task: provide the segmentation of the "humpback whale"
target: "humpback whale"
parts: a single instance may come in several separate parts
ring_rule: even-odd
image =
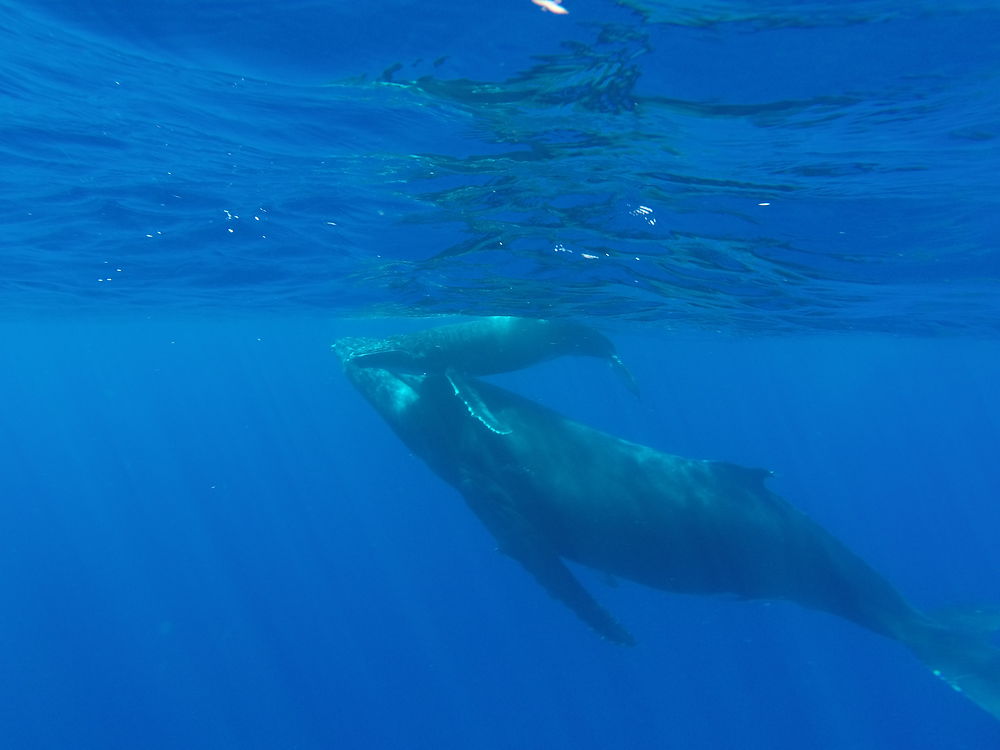
[[[366,361],[352,352],[359,339],[347,339],[334,345],[348,378],[397,434],[439,477],[459,491],[472,511],[495,537],[501,550],[519,563],[553,596],[605,639],[628,646],[635,642],[631,633],[588,592],[565,563],[569,561],[665,591],[698,594],[733,594],[744,599],[782,599],[835,615],[906,646],[937,675],[1000,720],[1000,651],[989,644],[987,629],[955,628],[914,608],[888,581],[818,524],[766,487],[767,471],[722,462],[679,457],[596,430],[502,388],[469,377],[462,380],[462,394],[441,368],[418,373]]]
[[[636,384],[608,338],[593,328],[572,321],[523,318],[508,316],[493,316],[382,339],[344,339],[334,345],[351,364],[358,367],[378,367],[392,370],[419,373],[442,373],[447,371],[476,376],[497,374],[521,369],[530,365],[567,355],[589,356],[607,361],[633,393],[637,393]]]

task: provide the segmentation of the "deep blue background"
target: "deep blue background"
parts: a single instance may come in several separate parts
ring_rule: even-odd
[[[458,497],[404,449],[343,378],[326,346],[336,335],[406,329],[413,323],[282,318],[4,324],[0,445],[4,489],[0,627],[4,650],[0,723],[11,748],[143,746],[151,748],[516,747],[986,748],[1000,740],[996,722],[939,682],[901,647],[827,616],[784,605],[676,597],[582,573],[589,586],[641,641],[631,650],[599,641],[504,557]],[[1000,358],[993,343],[844,337],[774,340],[620,335],[621,349],[644,390],[636,401],[599,362],[565,360],[501,381],[616,433],[683,455],[726,459],[775,469],[774,488],[820,520],[923,606],[1000,600],[995,542]]]

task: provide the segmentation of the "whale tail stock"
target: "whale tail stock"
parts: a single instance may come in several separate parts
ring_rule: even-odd
[[[1000,650],[990,642],[990,631],[998,629],[996,614],[983,612],[978,626],[974,626],[975,613],[963,615],[962,627],[955,627],[946,621],[929,620],[927,624],[909,635],[900,639],[933,673],[1000,721]]]

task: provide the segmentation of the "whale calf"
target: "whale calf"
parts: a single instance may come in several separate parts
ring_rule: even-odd
[[[634,394],[638,392],[635,381],[623,363],[610,339],[591,327],[571,321],[502,316],[493,316],[380,339],[347,338],[335,344],[341,356],[357,367],[377,367],[415,373],[442,373],[449,371],[475,376],[505,373],[548,360],[568,355],[589,356],[607,361]]]
[[[905,645],[937,675],[1000,720],[1000,651],[989,644],[988,633],[953,628],[915,609],[881,575],[811,519],[766,487],[768,472],[727,463],[678,457],[590,428],[502,388],[468,377],[460,395],[445,372],[408,372],[358,363],[347,339],[336,344],[347,377],[401,438],[437,475],[459,491],[472,511],[497,539],[500,549],[519,563],[551,594],[605,639],[628,646],[635,642],[630,632],[587,591],[564,562],[568,560],[661,590],[694,594],[734,594],[745,599],[781,599],[836,615]],[[490,427],[492,423],[505,425],[503,432]],[[476,409],[490,412],[486,420]]]

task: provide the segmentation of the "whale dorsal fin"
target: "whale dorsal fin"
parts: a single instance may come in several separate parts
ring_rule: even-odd
[[[766,491],[765,481],[774,474],[769,470],[760,468],[753,468],[723,461],[710,461],[713,472],[726,477],[731,481],[747,488],[759,491]]]

